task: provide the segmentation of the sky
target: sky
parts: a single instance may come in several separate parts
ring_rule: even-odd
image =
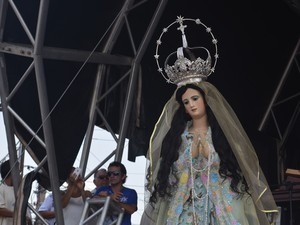
[[[122,161],[121,161],[125,166],[127,170],[127,178],[126,182],[124,186],[131,188],[136,190],[138,194],[138,211],[132,215],[132,224],[139,224],[140,218],[143,212],[144,208],[144,193],[145,171],[146,162],[145,157],[141,156],[136,158],[136,162],[131,162],[127,160],[127,146],[128,142],[126,140]],[[91,171],[105,158],[116,148],[116,144],[110,134],[104,130],[99,128],[95,128],[87,166],[86,171],[86,175]],[[2,160],[8,153],[6,135],[2,112],[0,112],[0,160]],[[25,174],[32,170],[30,167],[35,167],[36,165],[28,154],[26,154],[24,163],[27,167],[24,168],[24,172]],[[90,190],[94,189],[93,179],[91,176],[86,182],[86,189]],[[80,151],[74,164],[75,167],[79,166],[80,164],[81,151]],[[32,193],[29,202],[34,203],[35,201],[35,195],[36,194]],[[113,158],[104,165],[104,167],[106,170],[109,163],[115,159]],[[32,187],[33,191],[37,188],[38,184],[34,183]],[[105,153],[100,155],[101,149],[105,149]]]

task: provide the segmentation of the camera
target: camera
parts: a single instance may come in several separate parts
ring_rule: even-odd
[[[78,167],[76,168],[75,169],[72,175],[73,175],[75,180],[77,180],[81,173],[81,168]]]

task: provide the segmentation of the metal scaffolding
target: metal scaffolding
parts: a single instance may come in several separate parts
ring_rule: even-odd
[[[0,5],[0,79],[1,103],[7,136],[9,156],[12,165],[18,161],[15,139],[15,128],[14,121],[18,121],[32,136],[37,142],[45,148],[47,154],[43,160],[39,161],[35,160],[38,166],[35,171],[39,171],[47,161],[49,168],[49,176],[54,199],[57,224],[64,225],[60,196],[57,163],[53,140],[53,129],[51,125],[51,114],[52,110],[49,106],[47,91],[46,73],[43,60],[46,59],[81,62],[84,67],[86,62],[97,64],[98,66],[93,92],[92,103],[90,107],[89,123],[85,136],[80,166],[83,170],[83,175],[85,174],[96,118],[97,116],[101,118],[107,130],[110,131],[117,144],[117,148],[111,153],[107,159],[99,164],[87,177],[104,164],[109,158],[114,157],[116,161],[121,161],[132,105],[132,101],[136,84],[142,58],[167,2],[166,0],[161,0],[158,4],[142,40],[139,44],[132,38],[135,28],[131,27],[127,18],[129,14],[146,1],[125,0],[121,9],[111,26],[107,31],[107,37],[102,51],[94,51],[90,52],[83,50],[78,50],[48,46],[44,44],[50,0],[40,0],[38,11],[37,24],[35,34],[33,34],[13,0],[1,0]],[[103,77],[107,69],[107,65],[121,66],[125,65],[129,67],[128,71],[119,79],[118,83],[121,83],[125,78],[129,79],[124,107],[121,112],[123,116],[121,120],[119,137],[117,137],[110,127],[109,123],[103,115],[97,104],[104,99],[110,91],[117,87],[117,84],[111,87],[104,95],[102,91],[103,83]],[[41,128],[44,134],[44,140],[40,137],[34,129],[29,126],[15,110],[11,103],[16,93],[26,80],[32,71],[34,71],[37,85],[37,93],[39,101],[42,121]],[[32,59],[28,67],[14,87],[9,90],[7,78],[5,58],[6,55],[15,55]],[[10,24],[5,24],[7,13],[9,7],[11,8],[18,19],[31,44],[27,45],[21,43],[8,43],[3,41],[3,33]],[[127,31],[134,54],[132,57],[112,54],[116,41],[119,37],[120,31],[125,28]],[[15,193],[17,193],[21,177],[18,173],[18,168],[12,166],[14,181]]]
[[[277,164],[277,175],[278,183],[280,184],[284,181],[285,169],[286,169],[284,164],[285,146],[288,139],[292,131],[296,124],[297,120],[299,121],[300,105],[300,92],[294,93],[292,95],[281,97],[282,93],[284,89],[288,89],[289,85],[285,85],[288,77],[295,73],[295,75],[300,77],[300,38],[299,38],[292,53],[287,65],[284,71],[276,89],[269,104],[266,112],[259,126],[259,131],[263,130],[270,119],[274,124],[279,141],[277,145],[277,157],[278,155]],[[286,117],[284,118],[287,122],[287,126],[282,126],[278,117],[278,114],[282,113],[282,110],[276,110],[279,106],[290,102],[296,100],[297,102],[293,110],[290,114],[291,116],[290,118]]]

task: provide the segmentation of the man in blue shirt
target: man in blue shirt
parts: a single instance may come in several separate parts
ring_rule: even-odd
[[[125,167],[121,162],[114,161],[108,165],[108,170],[107,174],[109,179],[109,186],[103,186],[98,188],[94,196],[98,196],[103,197],[110,196],[113,201],[117,202],[120,207],[124,209],[124,214],[123,219],[121,225],[131,225],[131,216],[137,209],[137,192],[133,189],[128,188],[123,186],[126,181],[127,175],[126,177],[127,172]]]

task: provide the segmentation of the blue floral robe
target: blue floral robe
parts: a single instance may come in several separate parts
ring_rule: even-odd
[[[192,136],[188,131],[188,125],[182,136],[182,144],[180,149],[179,158],[173,165],[173,170],[177,171],[175,176],[171,173],[169,177],[169,181],[172,187],[172,196],[169,200],[169,208],[167,211],[167,225],[180,225],[199,224],[203,225],[207,224],[216,225],[259,225],[254,205],[251,196],[247,194],[240,196],[230,189],[231,178],[224,179],[220,177],[219,173],[220,159],[212,144],[211,132],[210,127],[207,133],[206,138],[209,147],[210,155],[210,161],[200,153],[197,157],[192,158],[191,155]],[[193,172],[191,174],[191,159],[192,159]],[[210,167],[209,177],[208,176],[208,167]],[[193,179],[190,178],[193,173]],[[207,186],[208,188],[208,197],[207,194]]]

